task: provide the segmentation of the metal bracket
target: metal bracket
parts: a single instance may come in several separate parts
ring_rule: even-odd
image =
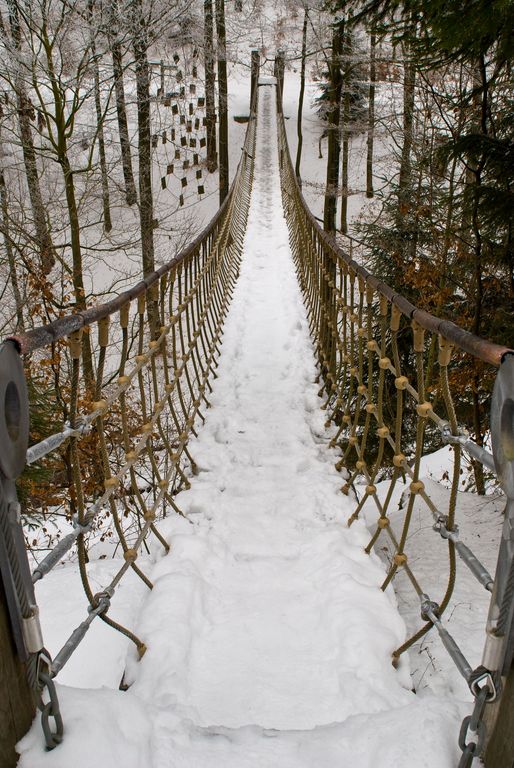
[[[440,606],[434,601],[430,600],[428,595],[424,594],[423,599],[420,606],[421,614],[421,618],[425,621],[431,621],[435,624],[435,620],[439,619],[440,613]]]
[[[469,678],[468,683],[472,695],[477,698],[482,690],[487,687],[488,693],[485,700],[488,703],[493,702],[499,695],[501,688],[501,683],[496,681],[492,672],[482,665],[473,670],[473,671]]]
[[[495,462],[492,454],[476,443],[469,437],[469,433],[464,428],[460,427],[457,435],[452,434],[451,428],[448,422],[443,422],[440,428],[442,439],[445,444],[458,445],[474,459],[480,462],[489,470],[496,474]]]
[[[39,618],[39,608],[36,606],[32,606],[32,615],[22,619],[22,626],[24,642],[26,650],[29,654],[32,654],[40,652],[44,646],[40,621]]]
[[[440,515],[437,519],[433,526],[433,530],[438,533],[439,533],[442,538],[456,540],[459,536],[459,527],[455,524],[452,529],[448,529],[448,517],[444,515]]]

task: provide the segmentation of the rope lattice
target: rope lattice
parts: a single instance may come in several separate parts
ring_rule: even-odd
[[[454,350],[498,366],[507,349],[478,338],[450,322],[441,320],[417,308],[354,261],[337,246],[334,238],[322,230],[306,206],[291,163],[283,117],[279,108],[278,125],[282,191],[292,250],[319,362],[321,390],[327,415],[327,426],[336,425],[332,446],[341,448],[341,458],[336,467],[345,477],[342,493],[356,497],[356,507],[348,522],[352,525],[369,501],[375,505],[377,513],[375,529],[367,548],[368,554],[383,534],[389,537],[393,551],[383,590],[402,568],[420,599],[423,624],[393,655],[394,662],[433,626],[445,632],[438,620],[447,606],[454,588],[456,572],[456,551],[487,590],[492,590],[492,578],[458,537],[455,516],[462,447],[472,446],[474,458],[482,452],[482,461],[490,467],[492,456],[468,440],[461,439],[450,388],[448,370]],[[434,528],[447,540],[448,572],[440,603],[432,603],[415,576],[406,550],[416,499],[421,499],[434,521]],[[454,443],[454,467],[448,506],[444,513],[434,505],[420,478],[420,465],[429,428],[432,440],[437,433],[441,444]],[[407,501],[399,535],[395,534],[390,523],[393,493],[398,482],[409,480]],[[377,493],[377,481],[389,478],[387,493],[381,501]],[[433,356],[437,351],[438,377],[434,374]],[[411,426],[409,438],[405,435],[407,422]]]
[[[115,300],[13,338],[20,352],[37,354],[50,346],[69,358],[71,377],[67,407],[69,421],[60,432],[30,448],[27,460],[34,461],[65,445],[72,479],[70,504],[75,524],[74,532],[63,539],[33,573],[33,582],[43,578],[76,542],[81,579],[89,604],[88,618],[78,627],[48,667],[52,678],[63,667],[96,616],[134,642],[141,656],[145,650],[144,643],[130,630],[108,616],[112,596],[123,575],[131,568],[151,590],[153,584],[137,563],[138,555],[151,535],[168,551],[169,546],[155,524],[171,509],[181,514],[174,497],[181,488],[189,486],[188,475],[197,471],[187,444],[209,403],[210,379],[215,376],[223,325],[238,274],[252,186],[256,123],[256,105],[254,101],[242,155],[228,198],[203,233],[180,255]],[[95,595],[88,576],[87,537],[101,511],[108,510],[125,561],[107,586]],[[92,351],[94,380],[89,382],[82,369],[83,337],[87,332]],[[84,478],[93,471],[96,476],[92,493]]]

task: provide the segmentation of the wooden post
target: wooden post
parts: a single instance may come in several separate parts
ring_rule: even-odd
[[[161,58],[160,63],[160,94],[162,98],[164,96],[165,78],[165,73],[164,62]]]
[[[503,680],[504,686],[503,692],[498,701],[486,706],[484,716],[488,737],[484,758],[485,768],[499,768],[503,766],[510,768],[514,765],[514,668],[512,665],[507,678]]]
[[[6,342],[0,346],[0,693],[0,768],[14,768],[17,761],[15,745],[28,731],[36,711],[34,695],[29,685],[25,663],[31,650],[26,648],[22,617],[27,617],[28,610],[22,614],[22,600],[31,607],[35,602],[29,568],[20,524],[18,520],[16,496],[14,481],[21,473],[24,467],[28,440],[28,398],[21,360],[12,342]]]
[[[218,83],[219,117],[218,141],[219,147],[219,201],[220,207],[229,193],[229,166],[228,143],[228,95],[227,72],[227,58],[225,12],[224,0],[215,0],[216,26],[218,45]]]
[[[30,727],[36,710],[33,694],[28,684],[25,666],[20,660],[17,654],[7,609],[4,585],[0,575],[0,765],[4,768],[14,768],[17,762],[18,757],[15,750],[16,743],[26,734]]]
[[[278,104],[278,110],[281,114],[282,110],[283,98],[284,70],[285,68],[285,63],[284,52],[280,49],[275,57],[274,76],[276,77],[277,81],[278,94],[279,96],[277,104]]]
[[[250,112],[253,102],[254,96],[258,81],[260,64],[260,56],[258,50],[251,50],[251,82],[250,105]]]

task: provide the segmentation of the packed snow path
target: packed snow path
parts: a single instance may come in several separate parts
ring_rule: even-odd
[[[259,110],[254,185],[241,269],[225,329],[221,360],[206,421],[191,449],[200,470],[191,487],[177,498],[186,518],[169,517],[163,528],[171,544],[171,554],[157,561],[152,574],[154,588],[144,604],[136,631],[149,647],[141,662],[131,661],[126,671],[129,693],[59,690],[69,729],[63,745],[53,753],[41,754],[34,745],[34,729],[24,743],[28,749],[21,762],[22,768],[85,766],[144,768],[451,768],[459,761],[456,740],[459,713],[455,704],[432,696],[418,697],[411,692],[408,668],[392,669],[391,652],[403,641],[405,630],[392,593],[380,591],[385,569],[376,555],[363,552],[370,535],[359,520],[348,530],[345,522],[351,512],[350,502],[340,493],[341,476],[336,472],[315,383],[316,372],[306,316],[291,257],[281,199],[275,120],[275,86],[263,83],[259,89]]]
[[[282,210],[276,137],[274,86],[261,84],[254,184],[241,272],[225,328],[222,355],[207,422],[191,448],[201,472],[177,501],[195,528],[180,521],[174,528],[171,554],[160,562],[154,574],[156,585],[143,613],[142,626],[150,645],[132,690],[160,712],[155,725],[155,766],[188,765],[334,765],[322,749],[303,757],[285,740],[258,738],[248,753],[234,730],[255,725],[272,733],[306,730],[412,704],[406,669],[402,681],[391,665],[391,653],[404,639],[404,628],[392,595],[379,590],[385,574],[378,558],[363,553],[370,536],[361,522],[348,529],[344,523],[351,511],[340,491],[341,478],[333,467],[337,457],[329,448],[315,380],[316,373],[306,317],[288,245],[288,232]],[[221,730],[225,738],[214,739],[207,758],[202,738],[192,753],[175,754],[177,718],[205,730],[204,737]],[[372,756],[372,732],[360,744]],[[395,733],[397,758],[406,735]],[[414,738],[408,766],[412,766],[419,745]]]

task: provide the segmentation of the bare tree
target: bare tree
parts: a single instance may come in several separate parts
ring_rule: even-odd
[[[340,65],[342,53],[345,24],[344,18],[334,22],[332,38],[332,53],[329,65],[329,95],[328,124],[328,149],[324,213],[324,227],[326,231],[336,232],[336,221],[339,175],[340,140],[340,109],[342,82]]]
[[[22,41],[18,0],[8,0],[10,35],[10,40],[2,20],[1,28],[7,50],[11,51],[14,68],[14,88],[16,95],[19,127],[27,184],[32,210],[36,240],[40,256],[41,271],[44,275],[48,275],[55,264],[55,253],[48,225],[39,182],[39,178],[31,124],[31,116],[33,109],[24,80],[21,68]]]
[[[23,313],[23,302],[18,280],[11,236],[8,209],[7,191],[3,169],[0,169],[0,202],[2,217],[2,229],[8,261],[9,273],[9,278],[11,283],[15,304],[17,322],[16,323],[16,331],[25,331],[25,325]]]
[[[375,117],[376,57],[376,35],[373,30],[370,34],[369,82],[368,99],[368,120],[367,143],[366,174],[366,194],[367,198],[373,198],[374,194],[373,185],[373,163],[374,141]]]
[[[126,199],[128,205],[132,205],[137,202],[137,196],[132,165],[131,150],[125,99],[123,55],[119,36],[120,32],[119,13],[117,0],[109,0],[109,16],[107,31],[112,58],[116,100],[116,106],[118,125]]]
[[[141,239],[142,267],[145,276],[155,271],[154,240],[153,232],[154,226],[151,156],[150,88],[150,73],[147,54],[148,48],[148,27],[149,19],[144,12],[142,0],[131,0],[129,8],[133,50],[134,55],[136,79],[138,128],[139,192],[139,204]],[[156,301],[150,298],[147,304],[147,311],[153,333],[158,333],[158,309]]]
[[[206,114],[206,130],[207,154],[206,161],[208,171],[212,173],[217,169],[216,130],[215,97],[215,78],[214,63],[215,59],[214,54],[213,9],[212,0],[204,0],[204,52],[205,74]]]
[[[218,45],[217,59],[218,75],[219,123],[219,200],[221,205],[228,194],[229,188],[228,130],[228,93],[227,70],[227,54],[224,0],[215,0],[216,16],[216,25]]]
[[[301,185],[301,175],[300,170],[302,150],[303,141],[302,124],[303,105],[305,89],[306,56],[307,38],[307,30],[309,15],[309,10],[307,5],[304,6],[304,17],[302,35],[301,64],[300,83],[300,89],[298,105],[297,122],[297,133],[298,139],[295,166],[295,173],[299,184]]]
[[[101,176],[103,216],[104,229],[108,234],[112,229],[108,176],[105,146],[104,127],[104,118],[101,100],[100,77],[98,58],[96,50],[95,35],[96,31],[94,21],[94,0],[88,0],[88,19],[90,27],[92,64],[94,77],[94,90],[95,106],[98,129],[98,139],[99,157]]]

